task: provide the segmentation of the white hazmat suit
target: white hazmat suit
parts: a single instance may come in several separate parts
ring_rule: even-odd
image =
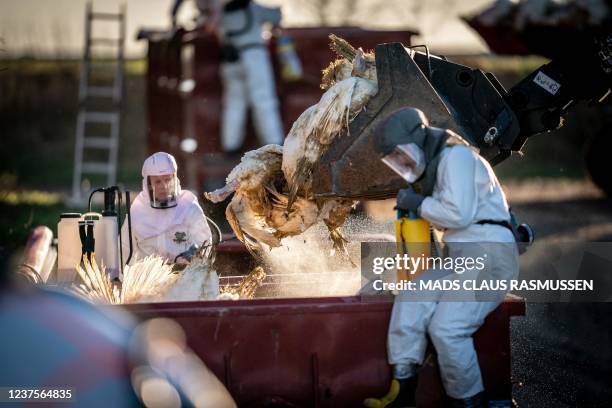
[[[209,30],[213,30],[221,42],[222,52],[220,73],[223,86],[223,107],[221,133],[221,147],[224,152],[234,153],[240,149],[244,141],[247,115],[249,108],[253,114],[255,129],[262,145],[283,143],[284,134],[271,61],[262,28],[265,23],[278,27],[282,17],[280,8],[264,7],[250,0],[195,0],[201,15],[197,20]],[[172,10],[172,15],[174,20],[183,0],[175,0]]]
[[[182,190],[176,177],[177,167],[174,157],[168,153],[158,152],[146,159],[142,167],[143,188],[131,205],[132,233],[133,254],[131,262],[154,254],[167,258],[171,263],[180,254],[187,250],[194,244],[199,246],[211,241],[212,235],[208,223],[195,195],[187,190]],[[166,208],[154,208],[148,181],[149,176],[160,176],[169,174],[174,175],[176,182],[176,205]],[[129,244],[128,223],[124,222],[122,229],[123,254],[125,258],[129,252]]]
[[[272,67],[268,50],[262,35],[262,24],[268,23],[278,27],[281,19],[280,9],[264,7],[249,1],[246,6],[232,11],[223,11],[219,23],[219,33],[223,44],[232,47],[237,51],[236,60],[226,59],[221,66],[221,76],[224,90],[223,99],[222,134],[222,151],[231,152],[238,150],[244,141],[247,113],[250,106],[253,116],[255,128],[261,144],[282,144],[284,135]]]
[[[432,223],[436,228],[445,230],[443,240],[446,244],[449,257],[478,257],[486,254],[485,269],[477,272],[491,279],[515,279],[518,273],[518,253],[513,233],[506,227],[490,224],[476,224],[482,220],[508,221],[510,217],[507,201],[499,183],[490,165],[470,147],[459,144],[441,150],[433,193],[422,201],[419,211],[421,217]],[[422,364],[425,356],[428,333],[437,352],[442,380],[447,394],[454,399],[469,398],[484,390],[483,383],[472,338],[473,333],[483,324],[485,317],[499,305],[505,295],[505,291],[498,292],[484,301],[453,301],[453,293],[428,291],[426,300],[411,291],[402,291],[395,299],[388,335],[388,358],[391,365],[395,366],[397,379],[398,368],[404,369],[407,375],[415,375],[416,367]],[[475,275],[469,271],[462,276],[449,271],[428,270],[417,279],[439,279],[452,274],[453,278],[476,279]]]

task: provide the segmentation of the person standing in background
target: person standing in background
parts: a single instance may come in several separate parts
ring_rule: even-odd
[[[283,144],[284,135],[270,56],[263,35],[263,26],[268,23],[274,28],[279,28],[281,20],[281,8],[271,8],[262,6],[250,0],[197,0],[196,4],[202,16],[197,20],[208,31],[218,36],[221,46],[221,77],[224,91],[223,104],[221,146],[223,151],[229,154],[235,154],[239,152],[244,141],[247,113],[250,106],[253,113],[255,128],[261,144]],[[176,0],[172,9],[173,24],[175,24],[176,15],[183,0]]]

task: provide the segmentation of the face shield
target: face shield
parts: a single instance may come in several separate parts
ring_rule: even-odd
[[[179,181],[177,177],[177,165],[173,156],[164,152],[157,152],[147,158],[143,164],[142,173],[143,178],[142,182],[143,186],[143,193],[148,195],[151,207],[158,209],[174,208],[177,204],[177,197],[181,194],[181,189]]]
[[[390,168],[410,184],[411,184],[418,180],[422,175],[426,166],[424,152],[419,146],[413,143],[398,145],[388,154],[382,157],[382,161]]]
[[[171,174],[154,176],[147,176],[147,183],[149,196],[151,207],[158,209],[162,209],[175,207],[177,205],[178,187],[178,181],[175,173]]]

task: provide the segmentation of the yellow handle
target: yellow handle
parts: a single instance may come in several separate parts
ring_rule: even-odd
[[[401,236],[403,241],[407,243],[430,243],[430,223],[422,218],[414,219],[403,217],[399,220],[401,227]]]
[[[402,217],[395,221],[396,238],[398,254],[402,256],[405,254],[412,258],[422,257],[426,258],[431,255],[431,246],[430,223],[422,218],[417,218],[413,219],[405,217]],[[410,271],[398,267],[397,276],[398,281],[413,279],[425,270],[421,267],[416,271]]]

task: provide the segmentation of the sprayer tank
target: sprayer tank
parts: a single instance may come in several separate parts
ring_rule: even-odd
[[[66,284],[74,282],[76,277],[76,267],[80,264],[82,253],[82,245],[79,234],[79,222],[87,221],[93,221],[93,228],[95,244],[94,252],[97,263],[104,266],[111,279],[119,277],[120,269],[117,216],[106,216],[93,212],[82,214],[76,213],[70,213],[62,214],[58,226],[58,260],[57,281],[61,284]]]
[[[58,224],[58,257],[57,282],[61,284],[73,282],[76,276],[76,266],[80,263],[81,257],[81,244],[79,236],[78,224],[81,219],[81,213],[63,213],[60,217],[60,221]]]

